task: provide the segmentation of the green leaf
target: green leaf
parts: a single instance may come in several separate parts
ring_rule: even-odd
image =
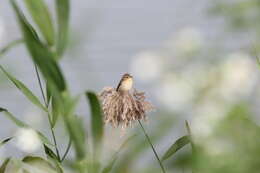
[[[46,153],[47,157],[54,159],[58,161],[59,160],[57,156],[48,146],[44,145],[45,155]]]
[[[52,103],[51,101],[52,111],[52,127],[54,127],[55,126],[59,116],[61,114],[59,109],[58,102],[57,98],[56,97],[52,97]]]
[[[51,118],[51,124],[52,128],[54,128],[60,115],[62,114],[64,108],[62,99],[63,101],[62,95],[55,90],[52,90],[51,87],[47,81],[46,88],[46,93],[47,101],[48,105],[51,105],[51,114],[50,112]]]
[[[10,137],[0,142],[0,147],[9,142],[12,138],[13,137]]]
[[[63,173],[58,171],[55,166],[54,166],[49,162],[42,158],[38,157],[26,156],[22,161],[17,159],[9,159],[11,158],[6,159],[0,168],[0,173],[6,173],[4,172],[15,173],[44,173]]]
[[[64,111],[64,116],[63,116],[65,123],[66,126],[75,149],[77,159],[80,160],[81,160],[85,159],[86,153],[86,147],[87,149],[86,142],[86,137],[82,119],[79,117],[75,116],[75,114],[74,112],[79,98],[77,97],[73,99],[68,94],[64,93],[63,92]]]
[[[25,86],[22,82],[18,80],[10,74],[0,65],[0,68],[3,72],[14,85],[29,99],[32,103],[40,108],[46,112],[48,112],[48,110],[44,107],[36,96]]]
[[[86,154],[86,144],[85,131],[82,123],[83,123],[81,119],[80,118],[75,116],[75,115],[64,116],[66,124],[68,131],[70,135],[70,137],[74,145],[76,151],[76,155],[79,161],[85,158]]]
[[[54,167],[55,167],[58,172],[59,173],[63,173],[63,170],[60,162],[57,156],[48,146],[44,145],[44,149],[47,156],[48,160],[52,162]]]
[[[25,169],[31,172],[32,171],[34,171],[36,173],[40,172],[53,173],[57,173],[57,170],[56,169],[51,163],[44,159],[39,157],[28,156],[26,157],[22,160],[23,162],[24,163],[29,166],[29,167]]]
[[[0,108],[0,112],[2,112],[7,111],[7,110],[1,107]]]
[[[184,147],[185,145],[190,143],[190,139],[189,136],[184,136],[180,138],[176,141],[175,142],[166,152],[163,156],[162,158],[162,162],[163,161],[167,159],[173,155],[180,149]]]
[[[12,5],[16,13],[20,26],[27,48],[29,51],[33,60],[37,65],[40,69],[43,75],[48,82],[52,89],[55,89],[61,92],[66,90],[66,85],[62,74],[60,69],[58,65],[54,59],[54,54],[42,43],[40,41],[35,31],[31,25],[28,22],[21,11],[19,9],[15,1],[16,0],[11,0]]]
[[[51,90],[49,84],[48,86],[48,82],[47,80],[46,88],[46,92],[47,104],[49,105],[50,102],[52,98]]]
[[[191,130],[189,124],[187,120],[185,120],[185,125],[187,130],[191,145],[192,149],[192,153],[195,154],[196,150],[195,143],[194,145],[193,138],[191,132]]]
[[[96,94],[92,92],[86,92],[87,99],[88,99],[91,111],[91,126],[93,142],[94,149],[95,149],[97,153],[100,148],[98,148],[102,145],[103,129],[103,118],[102,109],[98,98]]]
[[[0,112],[3,112],[6,117],[16,124],[18,127],[23,128],[28,128],[32,129],[29,125],[25,123],[18,119],[14,116],[7,110],[3,108],[0,108]],[[53,144],[49,141],[47,137],[46,137],[41,133],[42,132],[36,131],[39,136],[39,137],[42,142],[43,143],[47,145],[53,146]]]
[[[59,57],[63,54],[66,48],[68,42],[69,26],[69,19],[70,7],[69,0],[56,0],[56,7],[58,23],[58,30],[57,47],[57,53]]]
[[[6,168],[10,160],[10,158],[6,158],[4,162],[2,164],[0,168],[0,173],[5,173]]]
[[[132,135],[134,136],[131,136],[125,140],[125,142],[121,145],[119,149],[114,155],[107,165],[103,168],[102,173],[109,173],[112,169],[118,157],[118,155],[121,151],[121,150],[127,146],[132,139],[136,137],[136,135]]]
[[[16,173],[20,172],[27,173],[29,172],[24,172],[24,169],[22,168],[23,164],[20,160],[12,158],[7,158],[9,159],[6,159],[4,163],[1,167],[0,169],[0,173]]]
[[[34,21],[38,26],[42,34],[49,45],[51,46],[54,44],[55,38],[55,34],[52,21],[51,18],[48,8],[44,2],[43,0],[25,0],[25,3]]]

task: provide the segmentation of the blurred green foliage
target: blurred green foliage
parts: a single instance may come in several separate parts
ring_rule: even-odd
[[[17,79],[0,66],[1,70],[7,77],[26,97],[33,104],[44,110],[49,122],[52,138],[52,142],[40,131],[35,130],[41,141],[43,150],[47,156],[27,156],[22,159],[6,158],[0,168],[0,173],[15,172],[37,173],[44,172],[62,173],[66,167],[70,167],[74,172],[85,173],[132,173],[137,171],[132,167],[140,161],[147,150],[152,148],[156,155],[156,150],[153,144],[160,143],[165,136],[171,131],[173,120],[160,118],[148,134],[142,127],[145,137],[137,129],[133,131],[134,135],[127,138],[122,144],[107,160],[102,159],[105,152],[104,141],[105,129],[103,125],[102,109],[97,93],[86,91],[84,95],[90,108],[90,128],[85,125],[82,117],[77,116],[76,110],[80,96],[73,96],[68,87],[68,83],[60,67],[59,62],[66,50],[69,32],[69,23],[70,5],[69,0],[55,0],[57,25],[54,21],[44,0],[28,0],[24,1],[37,29],[29,21],[15,0],[10,0],[18,21],[22,35],[22,40],[14,41],[0,51],[0,57],[18,43],[24,43],[34,63],[37,77],[44,102],[42,103],[25,84]],[[200,137],[193,128],[186,122],[187,134],[175,141],[165,150],[164,154],[158,154],[158,160],[162,169],[150,162],[140,162],[146,164],[138,172],[148,173],[167,172],[173,172],[177,169],[191,170],[195,173],[257,173],[260,169],[259,127],[252,119],[252,114],[249,103],[238,100],[228,105],[228,111],[218,119],[213,122],[208,134]],[[234,29],[248,30],[259,36],[259,29],[260,25],[256,22],[260,16],[260,2],[256,0],[246,1],[217,1],[210,12],[223,15]],[[58,120],[63,122],[69,141],[65,153],[61,154],[58,147],[55,132],[55,127]],[[198,107],[204,101],[204,97],[207,93],[207,89],[216,87],[219,74],[217,72],[201,91],[195,101]],[[0,107],[0,113],[4,115],[19,127],[31,129],[30,125],[18,119],[6,109]],[[75,150],[75,157],[68,159],[67,155],[70,149]],[[10,137],[0,142],[0,147],[6,144],[14,138]],[[188,144],[192,144],[185,150],[180,150]],[[41,77],[37,69],[42,73]],[[178,150],[182,152],[177,154]]]
[[[213,133],[207,139],[202,141],[198,141],[196,154],[195,167],[196,172],[211,172],[215,173],[226,172],[230,173],[259,172],[260,166],[260,161],[258,157],[260,150],[259,145],[259,139],[258,137],[260,128],[253,122],[249,118],[250,114],[246,105],[238,105],[231,109],[227,116],[223,119],[215,129]]]
[[[212,3],[212,7],[210,8],[210,12],[215,15],[220,15],[224,17],[226,22],[234,29],[239,30],[247,31],[251,31],[255,32],[259,34],[259,29],[260,25],[256,22],[259,18],[260,14],[259,10],[260,8],[260,2],[257,0],[250,0],[232,1],[228,1],[220,0],[218,1],[214,1],[214,3]]]

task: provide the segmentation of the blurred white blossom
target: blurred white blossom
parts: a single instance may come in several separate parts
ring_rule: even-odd
[[[177,111],[179,111],[183,109],[188,106],[191,102],[194,96],[194,92],[193,89],[188,82],[174,75],[166,75],[165,77],[156,90],[156,95],[158,99],[164,106],[170,110]]]
[[[31,153],[36,152],[41,146],[41,142],[39,137],[36,131],[32,129],[28,128],[21,128],[17,130],[15,137],[15,143],[16,147],[24,152]]]
[[[196,28],[192,27],[188,27],[183,29],[182,30],[171,38],[168,42],[168,46],[176,52],[177,54],[182,56],[189,55],[192,53],[199,51],[203,46],[204,41],[203,36],[200,31]]]
[[[254,62],[250,58],[248,54],[241,52],[236,52],[229,55],[228,54],[227,60],[224,64],[221,70],[222,74],[219,89],[221,96],[225,98],[226,100],[231,101],[237,100],[242,98],[248,96],[252,90],[257,80],[257,74],[256,72],[257,68]]]
[[[192,119],[192,130],[194,137],[196,141],[201,141],[201,138],[204,138],[210,136],[214,130],[214,129],[219,122],[224,118],[228,111],[229,110],[227,105],[218,101],[210,99],[206,100],[194,109],[192,113],[193,118]]]
[[[149,51],[143,51],[145,52],[141,52],[135,56],[130,67],[131,68],[131,72],[137,79],[147,82],[145,81],[150,81],[155,79],[159,77],[161,75],[163,68],[163,57],[153,52]]]
[[[204,150],[205,151],[206,151],[208,155],[215,156],[222,154],[234,152],[234,147],[232,143],[226,139],[218,137],[210,137],[206,139],[208,140],[203,140],[201,147],[202,146]]]
[[[213,68],[208,68],[207,64],[205,64],[201,62],[197,63],[194,63],[186,65],[184,70],[180,72],[181,78],[182,78],[189,83],[191,87],[193,87],[194,90],[196,90],[204,88],[208,83],[210,78],[211,79],[213,77],[215,69]]]

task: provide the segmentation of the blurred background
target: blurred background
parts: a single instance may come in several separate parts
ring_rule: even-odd
[[[100,92],[104,86],[116,86],[120,79],[121,75],[127,72],[133,74],[135,81],[134,87],[139,90],[145,91],[148,98],[155,106],[156,110],[148,115],[148,122],[144,124],[149,134],[154,136],[153,142],[159,153],[163,154],[176,139],[187,134],[184,121],[188,120],[190,124],[195,143],[197,144],[199,153],[194,162],[190,160],[191,147],[186,147],[174,157],[164,162],[168,172],[182,173],[191,172],[191,167],[202,172],[226,172],[230,173],[259,172],[260,168],[259,125],[260,121],[259,116],[258,99],[260,95],[259,85],[260,73],[256,58],[257,52],[260,46],[258,39],[260,32],[260,2],[256,0],[206,0],[165,0],[161,1],[141,0],[86,0],[84,1],[71,1],[71,23],[70,44],[65,56],[61,61],[62,68],[71,90],[75,94],[82,94],[86,89]],[[7,108],[15,115],[35,127],[49,134],[46,116],[34,106],[0,73],[0,106]],[[40,97],[40,92],[32,63],[24,46],[20,45],[1,57],[0,62],[10,72],[25,83]],[[0,1],[0,48],[21,36],[13,11],[8,1]],[[129,161],[130,172],[136,170],[143,172],[160,171],[152,152],[149,148],[139,153],[138,160]],[[124,137],[120,137],[120,129],[116,129],[106,126],[106,147],[107,152],[115,151]],[[30,147],[20,148],[13,143],[0,149],[0,159],[7,156],[22,156],[28,153],[38,153],[37,147],[32,151]],[[0,139],[17,134],[19,130],[4,117],[0,116]],[[87,127],[89,117],[87,105],[83,98],[76,112],[85,118]],[[61,124],[56,130],[61,149],[67,140]],[[53,10],[54,6],[51,0],[47,0],[49,7]],[[128,130],[137,132],[138,126]],[[127,154],[125,158],[131,158]]]

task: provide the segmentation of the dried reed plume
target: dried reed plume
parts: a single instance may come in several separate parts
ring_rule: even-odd
[[[154,108],[151,103],[145,100],[145,93],[143,92],[138,92],[137,90],[124,92],[117,91],[115,88],[109,87],[105,87],[102,91],[100,95],[100,97],[104,114],[104,119],[105,123],[111,123],[112,126],[115,127],[121,126],[123,129],[132,125],[132,123],[136,121],[137,120],[147,119],[146,114],[147,111],[151,111]]]

